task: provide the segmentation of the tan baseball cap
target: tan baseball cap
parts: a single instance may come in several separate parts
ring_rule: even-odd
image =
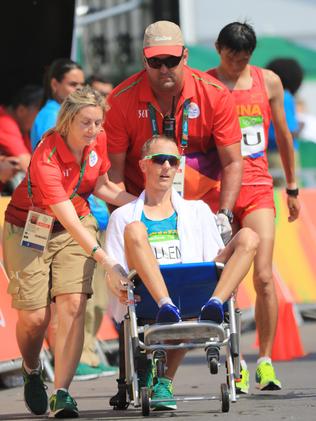
[[[143,44],[143,48],[144,54],[146,58],[150,58],[157,55],[166,55],[181,56],[182,54],[184,43],[181,30],[179,26],[172,22],[168,21],[157,21],[146,28],[144,36]]]

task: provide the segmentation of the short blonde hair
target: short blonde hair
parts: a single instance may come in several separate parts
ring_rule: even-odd
[[[104,117],[105,111],[105,104],[103,96],[100,93],[89,86],[84,86],[68,95],[63,102],[60,109],[57,120],[56,125],[56,131],[62,136],[66,136],[69,131],[70,125],[75,117],[82,108],[89,106],[100,107],[102,110]]]
[[[163,141],[170,142],[176,145],[177,147],[177,145],[176,141],[172,138],[169,138],[164,135],[154,135],[144,143],[141,150],[142,154],[141,153],[142,158],[143,158],[148,155],[152,146],[153,145],[159,141],[161,140]]]

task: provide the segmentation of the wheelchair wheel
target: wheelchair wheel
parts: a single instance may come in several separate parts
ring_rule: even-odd
[[[150,407],[149,392],[147,387],[143,387],[142,389],[141,387],[141,401],[142,415],[145,416],[149,416],[150,411]]]
[[[209,365],[210,373],[213,374],[217,374],[218,372],[219,363],[217,359],[215,358],[211,358],[209,361]]]
[[[227,384],[223,383],[221,385],[221,392],[222,408],[222,412],[229,412],[230,404],[230,399],[229,395],[228,388]]]

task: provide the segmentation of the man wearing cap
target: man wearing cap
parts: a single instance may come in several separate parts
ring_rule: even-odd
[[[234,102],[227,88],[211,76],[187,66],[188,51],[185,47],[181,31],[177,24],[167,21],[158,21],[148,26],[145,31],[143,47],[143,57],[144,69],[125,80],[113,90],[108,99],[109,108],[104,126],[108,137],[108,150],[112,166],[110,172],[112,181],[125,186],[126,190],[136,195],[140,194],[144,186],[143,176],[138,166],[143,144],[154,135],[163,134],[176,140],[182,159],[174,184],[178,192],[187,199],[203,199],[218,215],[217,222],[225,243],[230,238],[231,232],[230,224],[233,218],[232,210],[240,188],[243,166],[240,150],[241,133],[236,115]]]

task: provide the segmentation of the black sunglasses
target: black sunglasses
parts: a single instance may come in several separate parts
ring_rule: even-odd
[[[181,156],[177,155],[167,154],[161,154],[157,153],[159,154],[154,154],[145,156],[143,159],[147,160],[151,160],[152,162],[157,164],[162,165],[167,161],[169,162],[170,166],[174,166],[172,167],[178,166],[180,162]]]
[[[164,64],[168,69],[178,66],[183,56],[183,52],[181,56],[170,56],[164,59],[158,58],[159,57],[146,58],[147,64],[148,62],[149,67],[156,69],[160,69]]]

